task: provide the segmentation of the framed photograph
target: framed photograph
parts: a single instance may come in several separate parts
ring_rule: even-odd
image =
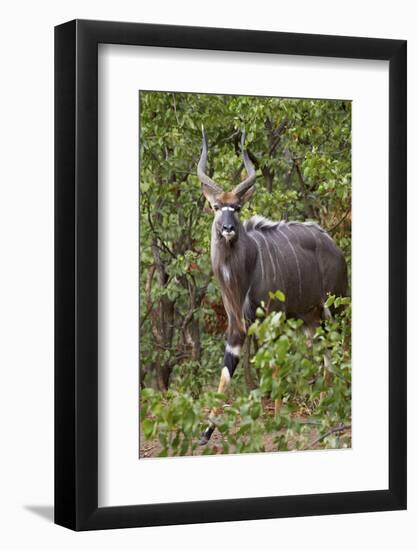
[[[84,530],[406,509],[406,41],[394,40],[76,20],[55,28],[55,523],[76,530]]]

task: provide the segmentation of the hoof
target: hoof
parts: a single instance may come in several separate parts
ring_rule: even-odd
[[[209,438],[207,438],[204,434],[204,432],[199,442],[199,445],[202,446],[203,446],[207,444],[209,440]]]
[[[208,443],[215,428],[213,427],[215,426],[209,426],[203,433],[202,431],[201,438],[199,444],[200,445],[202,446],[207,444]]]

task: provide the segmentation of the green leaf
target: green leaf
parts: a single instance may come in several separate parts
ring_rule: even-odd
[[[143,432],[146,438],[149,439],[153,435],[155,424],[151,419],[144,419],[142,422],[142,426]]]
[[[335,296],[334,295],[330,295],[326,301],[325,304],[326,307],[328,307],[332,306],[335,300]]]

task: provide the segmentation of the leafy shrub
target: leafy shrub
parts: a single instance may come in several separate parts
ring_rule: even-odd
[[[204,447],[203,454],[256,452],[270,450],[304,449],[312,444],[333,448],[349,446],[349,437],[343,434],[350,425],[351,413],[351,397],[350,328],[351,308],[350,299],[330,296],[326,305],[334,309],[335,313],[332,319],[326,321],[318,328],[310,341],[302,329],[302,320],[288,319],[282,311],[268,313],[262,308],[258,308],[258,318],[249,329],[249,335],[257,338],[259,346],[251,361],[259,379],[259,387],[245,395],[239,395],[228,404],[224,395],[209,391],[196,399],[188,392],[171,389],[162,394],[152,389],[141,390],[141,419],[142,433],[147,440],[158,440],[161,449],[159,456],[194,454],[201,451],[199,441],[202,430],[207,423],[209,411],[214,408],[222,412],[214,420],[221,437],[214,445]],[[330,357],[331,383],[326,387],[323,374],[323,359],[325,352]],[[265,410],[265,404],[272,401],[278,404],[276,410]],[[268,450],[265,446],[265,436],[269,436]]]
[[[213,278],[210,261],[210,229],[213,217],[208,212],[196,173],[201,144],[201,123],[206,128],[209,141],[208,171],[228,191],[245,177],[239,144],[241,129],[246,128],[246,142],[257,171],[256,193],[242,211],[242,221],[257,213],[272,219],[313,220],[329,231],[344,254],[351,274],[351,102],[342,100],[294,99],[143,91],[140,95],[140,200],[139,204],[140,238],[140,318],[141,440],[158,454],[225,453],[305,447],[322,436],[315,446],[342,446],[349,441],[346,433],[331,430],[350,422],[350,305],[332,300],[336,315],[316,331],[312,344],[307,341],[299,322],[264,311],[250,331],[260,345],[248,364],[245,356],[236,371],[227,398],[215,394],[222,363],[226,318],[218,286]],[[212,407],[219,408],[218,429],[210,445],[202,450],[196,444]],[[325,350],[331,358],[332,381],[328,388],[324,387],[323,358]],[[278,412],[274,410],[274,402],[282,404]]]

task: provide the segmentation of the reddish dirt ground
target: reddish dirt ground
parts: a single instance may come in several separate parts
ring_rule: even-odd
[[[157,458],[162,449],[161,445],[158,439],[144,441],[144,438],[140,438],[140,458]],[[222,442],[225,436],[216,430],[213,434],[208,444],[212,450],[214,454],[222,454],[223,450]],[[265,452],[276,452],[280,450],[276,448],[274,441],[276,434],[269,433],[264,435],[263,441]],[[340,433],[340,447],[351,447],[351,430],[347,429],[342,433]],[[313,427],[310,432],[308,446],[315,442],[319,435],[318,430]],[[297,450],[297,438],[296,435],[290,438],[288,442],[288,450]],[[204,446],[198,446],[193,452],[184,456],[197,456],[202,455],[206,447]],[[264,412],[268,414],[273,414],[274,407],[272,402],[264,403]],[[296,418],[301,422],[308,422],[308,415],[297,413],[291,416]],[[320,441],[311,448],[316,449],[324,449],[328,448]],[[285,430],[281,430],[281,433],[285,433]],[[235,429],[238,430],[238,425]]]

